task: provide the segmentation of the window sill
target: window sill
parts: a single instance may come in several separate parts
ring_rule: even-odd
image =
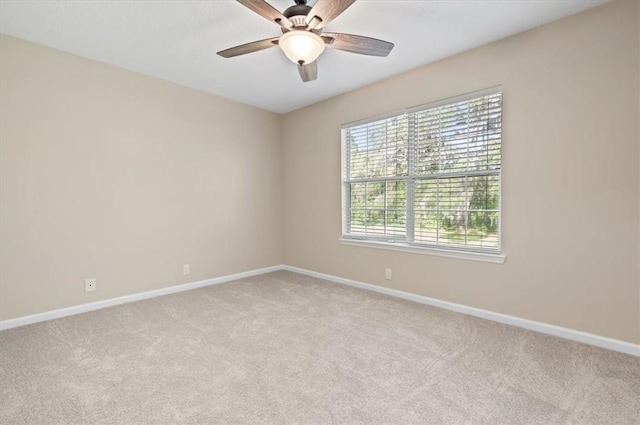
[[[506,258],[503,254],[484,253],[469,251],[455,251],[453,250],[411,246],[403,243],[393,243],[365,240],[341,238],[339,240],[341,244],[346,245],[382,249],[420,254],[431,255],[451,258],[502,264],[503,264]]]

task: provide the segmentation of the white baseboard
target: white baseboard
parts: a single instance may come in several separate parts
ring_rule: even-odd
[[[561,327],[512,316],[440,300],[384,287],[369,284],[340,277],[285,265],[283,269],[289,271],[314,277],[350,286],[400,298],[465,314],[546,334],[615,351],[640,357],[640,345]]]
[[[239,273],[160,289],[56,310],[0,321],[0,331],[26,325],[87,312],[113,306],[156,297],[190,290],[281,270],[285,270],[387,295],[445,309],[550,335],[603,348],[640,357],[640,345],[561,327],[467,306],[388,288],[286,265],[277,265],[269,267]]]
[[[109,299],[45,312],[3,321],[0,321],[0,331],[31,324],[63,317],[69,316],[127,303],[171,294],[222,283],[267,273],[284,269],[282,265],[278,265],[210,279],[183,284],[145,292]]]

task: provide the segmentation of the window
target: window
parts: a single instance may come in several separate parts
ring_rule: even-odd
[[[342,131],[343,147],[343,239],[375,242],[396,246],[500,254],[500,205],[502,88],[494,88],[410,109],[400,114],[344,126]]]

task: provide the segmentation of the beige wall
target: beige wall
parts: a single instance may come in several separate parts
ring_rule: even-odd
[[[442,61],[292,113],[284,117],[285,237],[285,263],[300,267],[592,333],[631,342],[640,342],[638,229],[639,225],[639,127],[638,2],[618,1]],[[503,167],[503,252],[508,259],[501,265],[341,245],[340,124],[501,84],[504,92]],[[384,281],[384,267],[393,267],[393,281]]]
[[[2,35],[0,48],[1,60],[1,244],[0,319],[4,320],[50,310],[273,265],[282,263],[282,215],[280,157],[280,116],[272,113]],[[97,277],[98,292],[84,293],[84,278]],[[182,276],[182,264],[190,263],[192,275]]]

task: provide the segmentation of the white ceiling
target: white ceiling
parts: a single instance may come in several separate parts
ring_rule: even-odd
[[[606,2],[599,0],[359,0],[326,27],[326,31],[358,34],[394,42],[396,47],[387,58],[371,57],[327,49],[318,60],[319,71],[317,81],[302,83],[296,68],[277,47],[228,60],[220,57],[215,52],[235,45],[280,35],[279,27],[232,0],[160,1],[147,0],[127,1],[0,0],[0,32],[92,59],[280,113],[284,113],[334,96],[446,57],[570,15]],[[293,0],[269,0],[280,11],[293,4]]]

